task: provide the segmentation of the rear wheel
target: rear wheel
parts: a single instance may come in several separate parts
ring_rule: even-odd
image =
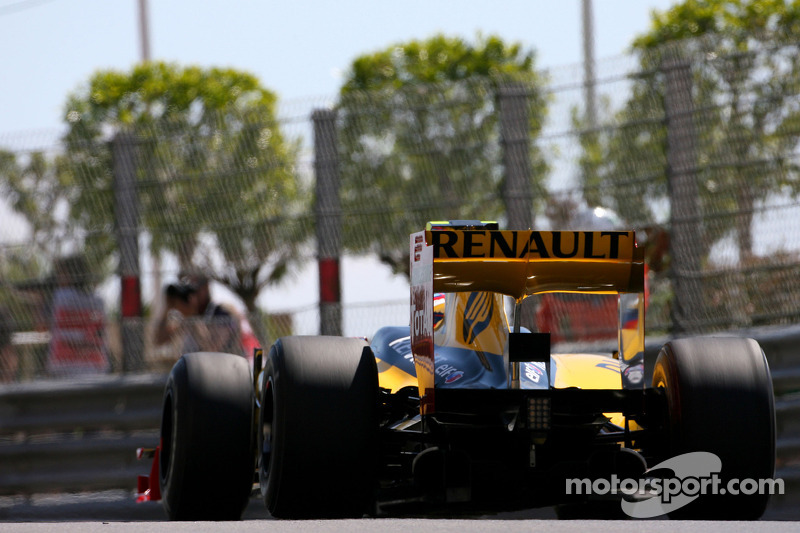
[[[251,376],[247,360],[237,355],[214,353],[194,353],[184,355],[173,367],[166,385],[161,426],[160,479],[163,505],[170,520],[240,520],[252,491],[255,464],[254,459],[252,426],[253,398]]]
[[[266,506],[273,516],[282,518],[359,517],[372,511],[374,504],[378,439],[378,421],[377,417],[378,383],[375,359],[366,342],[358,339],[331,337],[283,337],[274,344],[265,363],[259,422],[258,455],[260,485]]]
[[[730,494],[726,486],[730,479],[765,479],[774,476],[775,456],[775,419],[772,383],[767,361],[759,344],[753,339],[727,338],[690,338],[671,341],[662,348],[654,367],[653,386],[665,389],[668,409],[668,458],[691,452],[711,452],[721,460],[720,485],[728,493],[724,495],[702,495],[687,505],[669,513],[671,518],[700,519],[757,519],[764,513],[769,494]]]

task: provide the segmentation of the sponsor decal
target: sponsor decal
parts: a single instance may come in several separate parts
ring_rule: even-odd
[[[601,361],[594,366],[596,367],[603,368],[611,371],[619,373],[620,371],[620,364],[616,361]]]
[[[490,322],[493,314],[493,309],[494,303],[491,294],[487,292],[471,292],[467,300],[464,318],[462,324],[462,333],[464,341],[467,345],[471,345],[479,334],[486,329]]]
[[[450,384],[462,378],[465,372],[461,371],[455,371],[448,376],[445,381],[446,384]]]
[[[623,373],[626,379],[632,384],[638,384],[642,382],[643,378],[643,368],[641,364],[636,364],[626,367]]]
[[[524,365],[524,371],[525,377],[529,380],[533,381],[534,383],[538,383],[541,378],[544,374],[544,369],[539,367],[536,363],[526,362]],[[544,365],[544,363],[541,364]]]
[[[555,232],[535,231],[442,230],[430,232],[434,258],[438,259],[479,258],[522,259],[526,257],[544,259],[577,259],[614,260],[629,256],[633,247],[634,236],[633,232],[617,231],[573,231]]]
[[[405,359],[409,361],[413,361],[413,354],[411,348],[411,341],[410,336],[406,336],[393,341],[388,345],[392,348]]]
[[[458,371],[457,367],[449,364],[442,364],[436,368],[435,372],[438,376],[443,377],[447,377],[453,373]]]

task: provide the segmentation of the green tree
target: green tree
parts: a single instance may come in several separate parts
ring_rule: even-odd
[[[706,253],[716,240],[734,230],[737,238],[740,260],[747,263],[753,256],[752,220],[757,204],[772,196],[799,189],[797,168],[789,156],[800,139],[800,103],[795,96],[800,88],[800,57],[797,38],[800,33],[800,2],[785,0],[687,0],[664,12],[654,12],[650,30],[637,38],[633,45],[642,69],[633,79],[632,92],[623,109],[616,114],[614,133],[584,137],[583,177],[586,197],[613,208],[631,223],[648,223],[655,218],[653,207],[667,196],[666,131],[662,119],[664,115],[664,68],[669,60],[691,61],[693,114],[697,140],[697,172],[701,209],[706,213],[735,215],[709,219],[704,227]],[[631,196],[652,201],[630,201]]]
[[[298,249],[308,230],[296,220],[303,211],[304,193],[293,171],[300,142],[285,139],[276,116],[276,97],[251,74],[230,69],[187,67],[155,62],[140,64],[127,73],[109,70],[96,72],[85,85],[69,97],[64,111],[68,130],[64,138],[67,179],[80,184],[80,193],[71,204],[70,217],[86,228],[113,228],[112,151],[108,143],[118,132],[130,135],[136,151],[137,183],[142,223],[151,238],[152,253],[173,252],[183,268],[199,267],[239,295],[251,313],[257,313],[256,298],[266,285],[279,280],[286,271],[287,264],[297,258]],[[109,255],[113,250],[113,231],[101,232],[93,246]]]
[[[343,210],[354,215],[345,218],[345,245],[351,250],[373,252],[395,272],[408,274],[408,234],[419,230],[427,220],[502,218],[504,212],[500,192],[503,180],[498,127],[497,91],[504,84],[523,84],[527,93],[532,168],[531,183],[534,199],[543,201],[547,195],[544,186],[547,169],[543,156],[532,143],[542,129],[546,108],[541,75],[534,71],[534,54],[517,44],[507,44],[498,37],[479,38],[475,44],[456,38],[438,35],[423,41],[411,41],[358,57],[353,62],[341,89],[338,107]]]
[[[83,228],[78,227],[65,215],[71,202],[76,196],[76,188],[63,179],[69,174],[58,171],[64,162],[63,158],[40,151],[26,152],[15,152],[0,149],[0,196],[4,198],[12,210],[23,217],[25,221],[20,223],[17,234],[19,240],[15,243],[3,243],[0,264],[0,280],[10,283],[28,285],[53,283],[47,276],[52,273],[52,263],[54,258],[70,254],[77,250],[85,249],[85,242],[92,239]],[[104,274],[102,260],[96,256],[86,256],[90,270],[86,274],[89,284],[96,284]]]
[[[64,252],[64,246],[81,244],[69,241],[70,233],[63,218],[59,218],[57,213],[67,205],[70,191],[68,186],[61,181],[54,161],[41,151],[22,154],[0,149],[0,192],[15,212],[23,216],[30,225],[30,240],[26,243],[29,253],[52,257]]]

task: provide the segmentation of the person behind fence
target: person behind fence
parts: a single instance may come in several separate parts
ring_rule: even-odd
[[[16,328],[13,318],[8,310],[4,307],[0,307],[0,383],[7,383],[16,381],[18,368],[18,354],[15,347],[12,342],[13,333]]]
[[[202,351],[242,354],[238,322],[227,309],[211,300],[209,279],[204,275],[196,273],[187,273],[179,276],[179,282],[167,285],[164,290],[166,303],[163,314],[156,327],[155,343],[160,346],[173,342],[177,335],[183,336],[182,353]]]
[[[110,367],[107,347],[105,340],[106,317],[103,300],[92,292],[91,282],[93,278],[84,257],[79,254],[57,259],[55,266],[55,277],[57,286],[53,294],[50,328],[51,335],[47,365],[47,370],[50,375],[62,377],[107,372]]]

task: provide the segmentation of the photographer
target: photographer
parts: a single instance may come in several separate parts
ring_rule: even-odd
[[[202,351],[241,354],[242,350],[239,335],[238,324],[230,313],[221,306],[211,301],[208,277],[198,274],[183,274],[178,283],[170,284],[165,287],[166,306],[155,333],[155,343],[160,346],[173,341],[178,334],[183,334],[182,353]]]
[[[185,334],[185,319],[190,316],[194,315],[194,304],[192,301],[195,289],[187,284],[179,283],[172,283],[164,287],[165,306],[161,317],[157,324],[154,341],[157,346],[162,346],[171,342],[180,334]]]

